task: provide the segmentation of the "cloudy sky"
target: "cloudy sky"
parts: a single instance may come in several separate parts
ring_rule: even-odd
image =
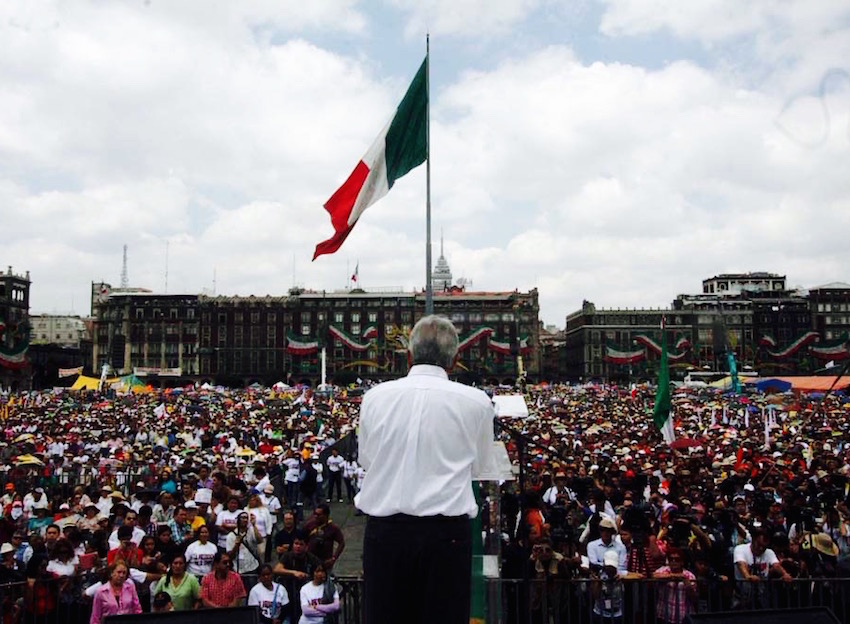
[[[586,299],[609,307],[667,306],[677,293],[699,292],[701,279],[723,272],[768,271],[786,274],[792,286],[850,280],[850,2],[846,0],[391,0],[7,0],[0,4],[0,215],[3,223],[0,268],[32,273],[31,313],[88,313],[91,281],[120,282],[123,244],[128,245],[130,284],[159,291],[250,295],[283,294],[293,285],[328,290],[345,288],[357,263],[363,288],[423,288],[425,167],[413,171],[364,214],[340,252],[311,262],[313,247],[333,232],[323,204],[354,167],[393,112],[425,53],[425,32],[431,32],[432,209],[436,259],[441,230],[453,275],[471,280],[473,290],[539,289],[542,319],[557,326]]]

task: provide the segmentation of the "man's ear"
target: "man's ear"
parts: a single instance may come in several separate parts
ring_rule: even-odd
[[[406,356],[408,368],[411,368],[413,364],[413,361],[411,352],[409,350],[406,352]]]

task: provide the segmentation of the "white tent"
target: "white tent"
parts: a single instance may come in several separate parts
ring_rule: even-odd
[[[513,395],[499,395],[492,397],[496,407],[497,415],[500,417],[529,419],[529,411],[523,396],[518,394]]]

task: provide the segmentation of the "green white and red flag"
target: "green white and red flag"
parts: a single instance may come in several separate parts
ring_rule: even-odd
[[[313,261],[321,255],[334,253],[339,249],[364,211],[384,196],[399,178],[424,162],[428,156],[427,135],[428,111],[427,61],[426,57],[391,120],[384,128],[345,182],[324,205],[330,216],[335,231],[332,237],[316,246]]]

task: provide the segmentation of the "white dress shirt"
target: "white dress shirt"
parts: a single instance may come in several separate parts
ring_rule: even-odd
[[[483,391],[450,381],[442,368],[430,365],[414,365],[405,378],[381,384],[370,390],[364,397],[361,410],[358,459],[366,474],[355,500],[356,506],[368,515],[383,517],[400,513],[415,516],[477,516],[478,510],[472,488],[472,479],[490,465],[493,448],[493,421],[495,412],[491,401]]]

